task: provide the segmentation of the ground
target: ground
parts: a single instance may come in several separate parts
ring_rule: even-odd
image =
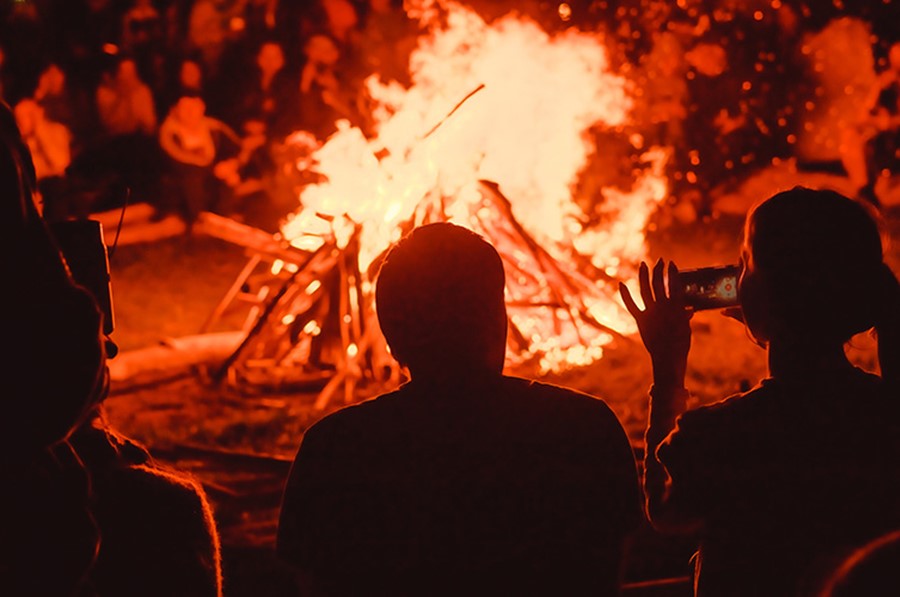
[[[164,222],[161,235],[137,225],[123,228],[120,245],[111,254],[112,282],[117,324],[113,335],[123,352],[111,362],[114,378],[105,412],[113,425],[147,445],[157,458],[201,478],[214,504],[224,546],[227,596],[290,594],[289,574],[272,558],[272,545],[282,482],[305,429],[322,415],[343,405],[335,398],[317,410],[318,386],[280,391],[241,392],[226,382],[213,383],[211,373],[236,345],[246,312],[229,312],[208,329],[206,322],[248,259],[242,248],[226,241],[202,236],[188,240],[178,235],[149,241],[154,236],[166,236]],[[743,216],[754,201],[797,183],[847,191],[845,179],[837,175],[798,172],[790,163],[781,163],[754,174],[740,185],[717,195],[715,218],[697,221],[674,212],[648,236],[649,257],[673,259],[683,268],[733,262],[738,253]],[[742,325],[712,310],[695,314],[688,384],[697,403],[709,403],[754,384],[765,375],[764,351],[751,342]],[[606,347],[604,358],[589,367],[543,378],[594,394],[607,401],[620,418],[640,455],[649,380],[649,361],[637,338],[623,338]],[[648,529],[641,529],[626,573],[630,583],[688,575],[691,541],[660,537]],[[900,273],[900,184],[886,179],[884,186],[886,224],[894,243],[888,254],[888,262]],[[874,339],[860,335],[850,349],[853,359],[865,369],[875,370]],[[685,582],[653,589],[633,585],[628,595],[688,595]],[[360,389],[360,399],[387,388],[371,385]],[[105,223],[108,244],[113,244],[113,227]],[[140,213],[128,216],[140,222]]]

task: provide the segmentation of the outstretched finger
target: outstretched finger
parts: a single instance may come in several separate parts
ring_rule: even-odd
[[[654,292],[654,295],[657,301],[666,301],[667,295],[665,288],[664,269],[664,263],[662,258],[658,259],[653,268],[652,277],[652,284]]]
[[[645,262],[641,262],[639,269],[639,285],[645,308],[650,308],[654,301],[653,292],[652,294],[650,279],[650,273],[649,268]]]
[[[624,282],[619,282],[619,289],[620,295],[628,312],[637,320],[642,313],[633,298],[630,291]]]

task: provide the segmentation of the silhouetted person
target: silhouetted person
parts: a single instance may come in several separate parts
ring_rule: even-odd
[[[884,261],[879,228],[868,207],[834,192],[798,187],[772,196],[751,210],[746,220],[739,291],[743,318],[754,340],[767,347],[769,376],[751,390],[714,404],[684,412],[689,394],[684,385],[691,330],[676,266],[670,264],[666,292],[662,259],[651,271],[643,263],[639,282],[645,310],[638,309],[624,285],[622,295],[636,321],[654,366],[650,416],[647,429],[644,488],[649,519],[661,531],[697,535],[700,551],[695,566],[697,596],[798,596],[814,594],[822,579],[851,549],[900,525],[900,398],[897,385],[900,378],[900,283]],[[877,329],[881,376],[868,373],[850,364],[843,347],[854,334]]]
[[[291,133],[296,127],[301,107],[299,103],[299,83],[292,67],[288,62],[282,44],[274,39],[268,38],[261,41],[253,53],[254,59],[247,72],[237,73],[237,79],[227,79],[221,83],[230,86],[224,90],[231,104],[224,107],[224,119],[236,129],[250,116],[261,117],[271,135],[276,138],[281,138]]]
[[[39,203],[43,204],[42,215],[49,220],[55,220],[58,213],[60,217],[67,215],[65,184],[66,171],[71,163],[73,138],[71,130],[65,125],[47,118],[43,107],[35,100],[27,98],[16,104],[14,112],[19,129],[30,151],[35,169],[37,188],[40,199]]]
[[[622,426],[604,401],[571,390],[503,375],[507,330],[503,266],[497,251],[479,236],[459,226],[443,223],[416,228],[389,252],[377,278],[377,316],[393,355],[408,369],[412,379],[396,391],[325,416],[306,432],[286,485],[277,537],[277,554],[297,569],[308,595],[617,595],[626,536],[641,520],[635,459]]]
[[[0,595],[73,595],[87,588],[99,543],[99,531],[90,510],[89,478],[66,439],[83,420],[102,389],[104,349],[101,340],[101,315],[89,293],[74,285],[33,199],[36,177],[33,163],[8,105],[0,103],[0,200],[3,247],[3,277],[6,291],[4,337],[8,347],[2,359],[4,387],[3,413],[0,419],[0,471],[5,483],[0,509]]]
[[[102,75],[94,93],[95,103],[99,126],[94,139],[73,165],[74,170],[93,180],[101,181],[113,193],[121,193],[121,187],[127,187],[131,190],[130,202],[152,202],[159,194],[158,180],[161,157],[156,139],[159,125],[155,100],[152,88],[141,78],[134,58],[126,55],[119,55]]]
[[[143,135],[146,139],[156,134],[158,126],[155,103],[152,90],[141,78],[133,58],[125,56],[117,60],[109,72],[105,73],[95,92],[95,98],[100,121],[104,133],[110,136],[123,138],[136,135]]]
[[[0,517],[0,595],[147,595],[221,596],[221,568],[217,532],[205,494],[196,480],[156,465],[145,450],[111,429],[102,418],[101,403],[108,391],[107,349],[103,316],[90,292],[75,282],[57,242],[36,208],[33,197],[36,180],[33,162],[8,106],[0,103],[0,185],[4,247],[4,278],[9,286],[5,332],[10,348],[3,357],[4,407],[0,437],[0,472],[6,482]]]

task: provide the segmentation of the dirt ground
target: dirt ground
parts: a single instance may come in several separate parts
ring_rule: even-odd
[[[225,383],[210,383],[210,371],[233,344],[215,345],[205,352],[178,345],[177,338],[197,335],[247,259],[242,250],[216,239],[195,239],[189,243],[178,237],[121,245],[110,263],[118,326],[113,336],[124,352],[111,363],[117,373],[105,406],[110,423],[147,445],[158,459],[195,475],[204,483],[215,507],[223,543],[227,595],[287,595],[292,591],[290,577],[271,555],[281,486],[306,427],[343,403],[332,399],[322,410],[314,407],[319,387],[295,388],[288,392],[241,392]],[[743,215],[752,202],[795,183],[843,189],[844,179],[833,175],[801,173],[783,164],[766,170],[716,198],[717,216],[709,221],[681,222],[675,215],[648,237],[649,257],[673,259],[683,268],[733,262],[738,253]],[[688,384],[697,403],[709,403],[753,385],[765,375],[764,352],[750,341],[742,325],[713,311],[695,314]],[[623,338],[606,347],[603,358],[589,367],[542,379],[586,391],[607,401],[622,421],[640,457],[649,382],[649,361],[637,338]],[[689,575],[692,546],[689,539],[663,538],[646,528],[638,533],[627,568],[628,595],[690,595],[686,582],[646,588],[641,582]],[[888,261],[900,273],[900,185],[890,181],[886,219],[892,240]],[[875,370],[874,340],[861,335],[850,349],[853,359],[863,368]],[[244,322],[240,313],[222,319],[212,333],[239,329]],[[372,384],[359,388],[359,400],[390,388]],[[178,355],[160,361],[159,352]],[[512,371],[529,378],[534,372]]]

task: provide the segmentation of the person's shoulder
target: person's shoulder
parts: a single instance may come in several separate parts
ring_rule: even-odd
[[[314,436],[321,436],[340,431],[354,428],[360,426],[369,427],[373,418],[386,416],[401,407],[403,390],[402,388],[395,391],[364,400],[338,409],[324,416],[314,423],[305,433],[305,437]]]
[[[773,387],[764,383],[748,391],[734,394],[713,403],[704,405],[686,411],[677,418],[675,433],[680,437],[702,434],[707,431],[714,432],[725,430],[734,422],[745,422],[751,419],[755,411],[759,411],[760,407],[773,392]]]
[[[513,397],[524,406],[528,403],[540,416],[569,418],[594,423],[599,420],[618,423],[618,419],[606,401],[599,397],[574,388],[535,380],[516,377],[503,377],[504,393]]]
[[[900,432],[900,388],[897,384],[886,381],[881,377],[865,371],[857,369],[855,379],[845,387],[838,390],[839,396],[834,399],[846,405],[853,413],[870,420],[867,426],[879,428],[891,427]]]
[[[95,507],[101,526],[114,525],[123,525],[142,537],[178,537],[193,544],[206,543],[216,536],[212,507],[201,482],[191,474],[170,468],[157,462],[150,458],[143,462],[125,462],[92,471],[94,482]]]
[[[181,509],[195,512],[204,509],[207,498],[202,484],[190,474],[166,468],[150,461],[142,464],[136,464],[124,467],[117,472],[118,480],[117,485],[121,491],[133,494],[135,498],[145,502],[155,504],[159,507],[174,508],[181,507]]]
[[[533,396],[538,399],[563,401],[564,404],[582,405],[589,408],[608,408],[606,402],[601,398],[577,389],[552,383],[531,379],[509,376],[504,376],[503,382],[511,391]]]

